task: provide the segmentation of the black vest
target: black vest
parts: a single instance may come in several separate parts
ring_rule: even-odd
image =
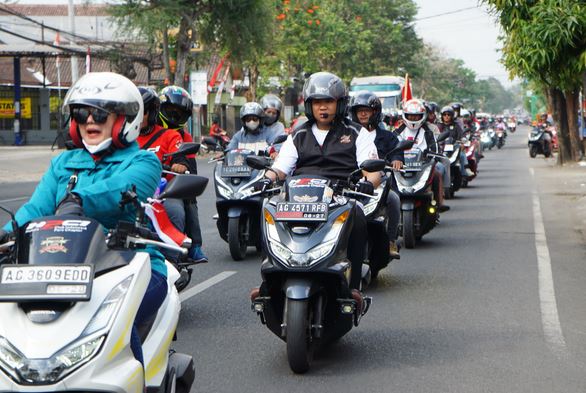
[[[345,119],[341,122],[336,124],[328,133],[322,146],[320,147],[311,129],[314,122],[309,122],[303,125],[295,134],[293,138],[293,142],[296,148],[298,155],[297,165],[293,175],[299,175],[308,174],[324,176],[332,180],[346,180],[351,173],[358,168],[356,161],[356,143],[360,130],[361,126]]]

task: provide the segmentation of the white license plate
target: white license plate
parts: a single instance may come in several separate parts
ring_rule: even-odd
[[[31,265],[9,266],[5,265],[2,269],[0,284],[7,284],[42,283],[89,283],[92,278],[92,270],[91,266],[85,265],[81,265],[73,266],[69,265],[65,266],[45,266]]]
[[[454,150],[454,145],[452,144],[446,144],[444,147],[444,151],[447,152],[455,151]]]

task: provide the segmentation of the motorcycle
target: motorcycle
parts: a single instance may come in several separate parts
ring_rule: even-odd
[[[218,138],[210,136],[202,136],[201,141],[201,149],[205,152],[223,152],[227,147],[231,139],[229,135],[225,134],[226,135],[222,135]]]
[[[423,236],[434,228],[439,218],[438,208],[432,190],[432,179],[436,163],[435,158],[440,156],[430,152],[426,153],[416,148],[404,152],[405,164],[403,169],[394,172],[394,177],[401,201],[401,230],[406,248],[412,249]],[[449,131],[445,131],[436,139],[439,143],[449,137]]]
[[[247,165],[247,158],[257,153],[247,149],[235,149],[226,153],[223,158],[215,160],[217,163],[214,174],[215,183],[217,216],[216,223],[220,237],[228,243],[231,256],[236,261],[244,259],[248,246],[255,246],[259,252],[261,247],[260,233],[262,198],[254,194],[254,184],[264,176],[264,169],[258,170]],[[286,138],[286,134],[275,138],[274,144],[282,143]]]
[[[462,178],[462,187],[465,188],[468,186],[469,182],[473,180],[477,176],[478,170],[478,165],[476,147],[474,143],[467,137],[462,137],[462,143],[463,147],[464,147],[469,169],[473,172],[473,176],[467,176]]]
[[[454,138],[450,138],[442,147],[443,154],[447,156],[450,162],[450,179],[449,198],[454,198],[455,192],[459,191],[462,186],[462,179],[461,170],[460,155],[462,147],[460,142],[452,139]]]
[[[513,133],[516,131],[516,125],[517,125],[516,121],[515,121],[511,119],[507,122],[507,126],[510,132]]]
[[[272,332],[286,342],[288,362],[292,372],[303,373],[309,369],[313,354],[320,346],[340,338],[357,325],[370,306],[371,298],[365,298],[365,306],[361,312],[352,296],[350,287],[351,265],[347,257],[347,249],[352,223],[351,213],[356,205],[356,197],[367,198],[372,196],[354,191],[355,182],[352,178],[345,182],[334,182],[322,176],[301,175],[288,178],[282,192],[280,187],[262,192],[264,196],[279,194],[264,200],[262,211],[262,244],[267,257],[262,261],[261,272],[263,280],[258,297],[252,297],[252,309]],[[384,160],[366,160],[356,172],[363,170],[370,172],[384,170],[385,164]],[[269,161],[259,157],[248,157],[247,161],[250,166],[259,170],[268,168]],[[369,278],[369,267],[365,264],[361,273],[365,284]]]
[[[497,128],[496,133],[497,142],[496,145],[498,149],[500,149],[504,146],[505,142],[506,134],[505,130],[500,128]]]
[[[487,150],[491,150],[495,145],[496,147],[497,139],[496,133],[492,127],[490,127],[483,130],[482,130],[480,138],[480,142],[483,149],[484,150],[489,149]]]
[[[193,358],[170,349],[179,318],[180,301],[173,283],[180,275],[168,261],[168,293],[155,318],[139,329],[144,357],[144,367],[134,356],[130,346],[130,331],[150,279],[151,272],[149,255],[139,250],[146,245],[155,245],[187,254],[186,249],[161,242],[157,235],[138,223],[120,222],[118,227],[105,235],[103,227],[94,219],[77,215],[58,215],[38,218],[19,229],[11,213],[15,234],[10,242],[0,246],[4,251],[9,250],[0,263],[0,390],[18,392],[78,392],[82,391],[133,392],[155,391],[168,392],[189,392],[195,377]],[[197,175],[180,178],[167,188],[164,197],[182,198],[203,192],[205,185]],[[131,190],[123,195],[121,204],[136,203]]]
[[[553,139],[552,134],[548,127],[545,124],[538,127],[534,127],[530,132],[528,136],[528,142],[529,154],[531,158],[535,158],[539,154],[543,154],[546,158],[551,157],[553,149]]]

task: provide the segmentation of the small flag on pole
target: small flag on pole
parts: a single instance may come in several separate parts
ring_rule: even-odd
[[[91,72],[91,59],[90,55],[91,51],[89,45],[87,49],[86,60],[86,74]]]
[[[409,76],[407,73],[405,77],[405,82],[401,93],[402,101],[403,103],[408,101],[412,99],[413,98],[412,93],[411,85],[410,81]]]

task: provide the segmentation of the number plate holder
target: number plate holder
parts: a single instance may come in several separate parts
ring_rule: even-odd
[[[250,177],[252,172],[251,168],[247,166],[243,165],[244,166],[223,166],[221,169],[221,176],[224,177]]]
[[[0,265],[0,302],[47,301],[90,301],[93,279],[93,265],[15,265]]]
[[[328,214],[328,204],[324,202],[316,203],[305,203],[285,202],[281,202],[276,205],[275,221],[305,221],[322,222],[327,220]]]

